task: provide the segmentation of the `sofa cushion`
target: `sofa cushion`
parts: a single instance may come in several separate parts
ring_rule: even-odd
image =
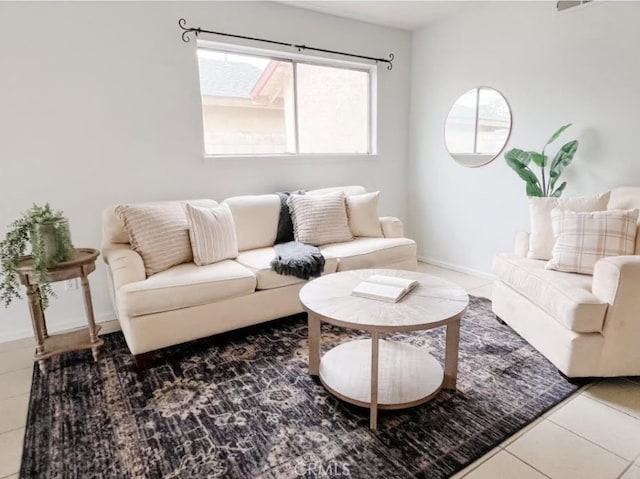
[[[263,290],[276,288],[304,282],[305,280],[292,276],[278,274],[271,268],[270,264],[275,256],[274,247],[268,247],[241,252],[236,259],[236,261],[254,273],[257,281],[256,290]],[[325,260],[325,265],[323,274],[335,273],[338,262],[337,258],[323,253]]]
[[[228,205],[231,210],[236,230],[236,234],[239,251],[243,251],[271,246],[275,243],[280,212],[280,200],[278,194],[269,194],[265,195],[243,196],[232,197],[224,200],[223,203]]]
[[[253,293],[255,289],[256,279],[254,275],[250,270],[233,260],[226,260],[204,266],[197,266],[192,263],[181,264],[152,276],[143,281],[130,283],[120,288],[117,292],[118,309],[120,314],[130,317],[197,306]]]
[[[358,238],[349,242],[331,244],[320,247],[324,255],[330,255],[338,258],[338,264],[337,271],[342,271],[375,267],[379,267],[409,259],[415,259],[416,255],[416,244],[413,240],[406,238]]]
[[[540,307],[566,328],[575,332],[585,333],[590,332],[601,332],[608,304],[594,296],[591,291],[592,277],[573,273],[564,273],[545,269],[545,261],[528,259],[508,254],[500,254],[494,258],[494,272],[497,278]]]

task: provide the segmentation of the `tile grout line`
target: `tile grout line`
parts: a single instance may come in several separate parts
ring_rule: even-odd
[[[22,426],[4,431],[2,432],[0,432],[0,436],[2,436],[2,435],[16,431],[20,429],[25,429],[25,434],[26,432],[26,425],[27,427],[26,420],[26,416],[25,418],[25,424]]]
[[[630,460],[621,456],[617,453],[605,448],[605,447],[587,438],[572,430],[567,428],[562,425],[557,423],[549,418],[545,418],[555,425],[588,442],[596,446],[606,452],[610,453],[614,455],[620,459],[627,462]]]
[[[638,417],[634,415],[619,409],[609,403],[606,403],[599,400],[593,397],[587,396],[581,393],[585,391],[581,391],[580,394],[582,396],[586,399],[589,400],[596,402],[616,412],[624,414],[633,418],[638,421],[640,421],[640,417]]]
[[[634,467],[633,461],[632,463],[629,463],[622,472],[618,475],[616,479],[621,479],[628,471]]]
[[[606,402],[595,397],[585,396],[587,398],[596,401],[601,404],[611,408],[619,412],[638,420],[640,420],[640,417],[630,413],[621,409],[619,409]]]
[[[547,478],[552,479],[551,476],[548,475],[523,459],[518,456],[514,453],[505,449],[504,451],[508,454],[515,458],[517,460],[525,464],[529,467],[530,467],[542,475]]]
[[[459,479],[464,479],[494,457],[504,450],[500,445],[495,447],[476,460],[471,464],[465,467],[465,469],[470,467],[474,464],[476,465],[469,470]],[[487,456],[495,450],[497,449],[499,450],[487,458]]]

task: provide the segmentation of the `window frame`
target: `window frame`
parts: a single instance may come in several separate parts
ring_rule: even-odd
[[[377,70],[375,63],[355,62],[298,53],[291,53],[268,49],[197,39],[196,44],[196,52],[201,49],[224,53],[253,56],[292,63],[294,101],[295,133],[295,142],[296,152],[239,154],[210,154],[206,152],[204,118],[202,118],[202,149],[204,160],[211,160],[269,158],[372,158],[377,157]],[[299,153],[299,126],[298,117],[297,72],[296,63],[320,66],[325,66],[368,73],[367,132],[367,140],[368,152],[364,153]],[[201,114],[204,112],[199,77],[198,82],[199,103]]]

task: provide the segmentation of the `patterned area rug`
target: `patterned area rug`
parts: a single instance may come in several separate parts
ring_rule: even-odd
[[[368,411],[336,400],[307,374],[307,326],[302,315],[160,351],[155,366],[142,374],[137,373],[121,333],[107,334],[101,361],[95,364],[87,353],[69,353],[52,361],[46,378],[35,367],[20,477],[199,478],[276,478],[315,477],[440,478],[450,476],[504,440],[576,390],[554,367],[512,330],[496,321],[487,300],[472,297],[469,310],[462,321],[457,392],[442,392],[430,402],[408,410],[380,412],[378,434],[370,433]],[[442,361],[445,329],[394,335],[397,339],[424,347]],[[323,348],[353,338],[358,334],[323,325]]]

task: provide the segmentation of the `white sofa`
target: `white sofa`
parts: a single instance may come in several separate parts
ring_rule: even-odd
[[[240,256],[233,260],[226,260],[206,266],[197,266],[193,263],[184,263],[146,278],[142,257],[130,247],[128,235],[115,212],[115,206],[103,211],[103,258],[108,266],[109,281],[118,318],[128,346],[132,354],[139,355],[158,349],[192,340],[302,312],[298,294],[305,281],[292,276],[279,275],[271,269],[280,207],[279,197],[274,194],[234,197],[224,200],[233,213]],[[415,270],[417,265],[415,241],[403,237],[402,223],[396,218],[384,217],[379,219],[384,237],[357,238],[349,242],[325,245],[321,249],[326,260],[324,274],[346,270],[375,267]],[[365,193],[365,188],[358,186],[313,190],[306,194],[321,194],[340,190],[349,195]]]
[[[550,360],[567,377],[603,377],[640,375],[640,230],[636,240],[635,255],[604,258],[597,262],[593,276],[553,271],[544,269],[545,261],[527,259],[529,240],[528,233],[518,233],[516,240],[515,254],[499,254],[494,261],[495,282],[493,292],[493,312]],[[608,209],[621,209],[640,208],[640,187],[615,188],[611,193]]]

